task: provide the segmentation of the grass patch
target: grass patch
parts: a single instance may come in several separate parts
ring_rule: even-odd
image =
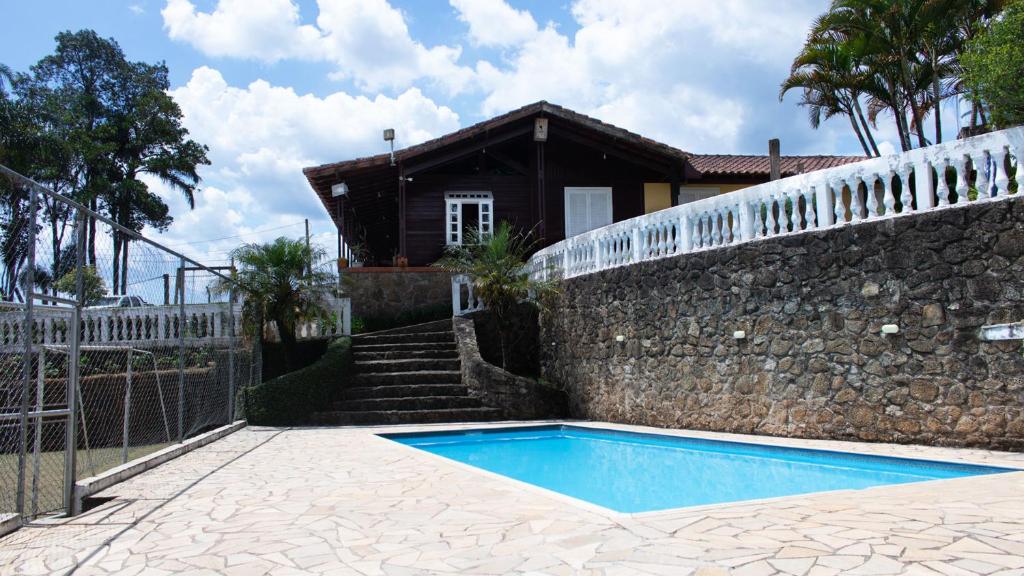
[[[57,511],[63,509],[64,471],[64,450],[39,452],[39,476],[37,482],[37,514],[43,514]],[[78,450],[76,462],[77,480],[100,474],[123,463],[121,446],[94,448],[88,451],[83,448]],[[17,487],[18,454],[0,454],[0,510],[14,510]],[[31,514],[34,458],[31,450],[27,453],[25,476],[25,500],[26,508]],[[148,455],[168,446],[172,443],[159,443],[128,447],[128,461]]]

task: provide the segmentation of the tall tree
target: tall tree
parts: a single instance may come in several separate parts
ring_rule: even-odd
[[[809,118],[812,128],[818,128],[822,120],[839,115],[847,116],[866,156],[879,156],[878,150],[869,126],[864,116],[860,102],[864,82],[854,61],[854,52],[849,45],[839,42],[827,42],[811,38],[794,61],[789,76],[782,84],[779,95],[780,100],[792,89],[802,89],[800,105],[808,107]]]
[[[170,188],[183,194],[190,208],[194,208],[196,190],[200,181],[198,166],[210,163],[206,156],[207,148],[188,138],[188,132],[181,124],[182,112],[167,92],[169,88],[168,71],[165,65],[123,62],[118,77],[118,94],[113,103],[110,116],[110,143],[113,150],[110,177],[111,185],[106,200],[111,217],[123,226],[139,232],[145,225],[164,230],[170,223],[167,206],[158,195],[152,193],[141,178],[145,175],[157,178]],[[124,293],[127,285],[129,235],[114,233],[114,292]]]
[[[983,102],[989,108],[993,124],[997,127],[1008,127],[1024,123],[1024,44],[1020,41],[1024,34],[1024,1],[1011,3],[999,18],[992,21],[990,26],[970,41],[963,59],[964,77],[975,101]]]
[[[846,101],[850,92],[868,96],[866,122],[858,97],[851,102],[857,106],[840,106],[834,113],[859,117],[863,140],[870,136],[869,122],[873,125],[884,111],[893,115],[902,150],[929,143],[924,124],[928,113],[933,115],[936,143],[942,140],[941,105],[944,99],[962,94],[959,59],[966,41],[975,33],[981,23],[990,17],[1003,0],[833,0],[828,10],[815,21],[803,50],[796,58],[790,76],[783,85],[783,91],[798,86],[801,73],[820,72],[824,63],[814,57],[840,50],[849,53],[847,58],[824,61],[833,68],[813,76],[816,101]]]
[[[208,163],[207,148],[191,140],[181,122],[182,112],[167,92],[169,87],[167,66],[129,61],[114,39],[103,39],[91,30],[58,33],[56,51],[32,67],[32,74],[14,83],[20,102],[32,107],[36,125],[42,135],[33,174],[54,189],[84,203],[97,212],[106,211],[114,221],[137,232],[148,226],[163,230],[171,223],[168,208],[160,197],[149,190],[144,180],[147,175],[157,178],[176,191],[183,193],[190,207],[194,207],[194,195],[200,181],[198,166]],[[114,293],[124,293],[127,288],[129,235],[112,231],[111,280]],[[48,199],[44,209],[49,221],[55,263],[68,225],[69,213],[63,204]],[[97,221],[90,219],[86,239],[86,263],[97,267]]]

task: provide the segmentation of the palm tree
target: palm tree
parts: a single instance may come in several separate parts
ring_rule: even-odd
[[[302,322],[320,319],[327,315],[325,300],[332,290],[333,276],[318,269],[327,256],[321,247],[307,247],[304,241],[280,237],[270,244],[244,244],[231,253],[237,266],[232,279],[219,281],[216,288],[219,293],[227,293],[235,287],[242,292],[244,300],[242,315],[246,332],[255,338],[261,338],[265,321],[275,321],[285,353],[286,371],[290,368],[296,350],[296,327]]]
[[[451,273],[468,275],[473,283],[474,293],[479,296],[488,310],[493,314],[498,325],[503,367],[507,367],[514,339],[511,335],[511,326],[515,308],[523,301],[542,305],[556,290],[554,282],[533,280],[525,267],[527,257],[536,245],[530,234],[515,230],[508,222],[500,222],[493,234],[474,230],[468,231],[465,244],[448,246],[444,256],[435,265]]]
[[[942,141],[941,102],[946,98],[963,94],[959,61],[966,40],[976,34],[980,24],[997,12],[1006,0],[833,0],[828,11],[816,20],[803,50],[794,62],[791,74],[792,87],[801,86],[794,73],[819,72],[812,90],[821,94],[807,100],[825,102],[833,99],[840,100],[837,113],[859,115],[861,127],[868,127],[859,108],[859,97],[850,102],[857,107],[851,111],[841,104],[852,93],[868,96],[868,120],[874,125],[879,114],[887,111],[893,115],[903,151],[912,148],[914,135],[919,146],[928,145],[924,124],[926,114],[933,114],[936,142]],[[847,53],[844,58],[821,58],[822,54],[841,51]]]
[[[831,42],[811,37],[792,64],[790,74],[781,86],[779,96],[781,101],[789,90],[799,88],[804,91],[799,105],[808,107],[809,119],[812,127],[818,129],[822,120],[838,115],[846,115],[867,156],[878,156],[879,152],[870,128],[864,116],[860,102],[864,81],[855,57],[855,53],[848,44],[841,42]]]

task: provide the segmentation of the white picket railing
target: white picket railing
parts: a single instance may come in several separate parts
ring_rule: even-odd
[[[453,315],[460,316],[472,312],[482,310],[484,306],[483,302],[478,296],[474,294],[474,287],[471,279],[468,275],[462,274],[452,275],[451,283],[452,287],[452,297]]]
[[[83,308],[82,313],[81,345],[123,345],[174,346],[179,343],[179,326],[184,326],[184,338],[187,344],[193,345],[200,341],[212,343],[225,341],[232,336],[230,321],[234,321],[234,334],[241,335],[241,303],[236,303],[230,314],[227,302],[185,305],[184,323],[180,321],[180,307],[176,305],[123,308]],[[50,345],[68,345],[71,308],[37,305],[32,308],[37,344]],[[333,323],[310,322],[299,326],[296,331],[297,338],[301,340],[351,334],[351,302],[349,298],[331,298],[327,305],[333,314]],[[20,339],[24,332],[25,312],[23,307],[5,305],[0,308],[0,347],[23,345]]]
[[[1010,166],[1017,166],[1014,177],[1017,191],[1024,189],[1024,170],[1020,169],[1020,159],[1024,153],[1024,127],[1018,127],[781,179],[615,223],[553,244],[533,255],[527,266],[533,278],[570,277],[648,260],[778,236],[838,227],[870,220],[895,217],[976,202],[1005,199],[1010,196]]]

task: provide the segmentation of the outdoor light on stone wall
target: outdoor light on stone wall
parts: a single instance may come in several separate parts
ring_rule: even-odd
[[[615,338],[616,342],[624,342],[625,338],[625,336],[620,334],[621,335],[616,335]]]
[[[899,326],[895,324],[886,324],[881,327],[881,333],[884,335],[890,335],[899,333]]]
[[[733,332],[733,338],[738,340],[746,338],[746,334],[744,330],[738,330]]]

